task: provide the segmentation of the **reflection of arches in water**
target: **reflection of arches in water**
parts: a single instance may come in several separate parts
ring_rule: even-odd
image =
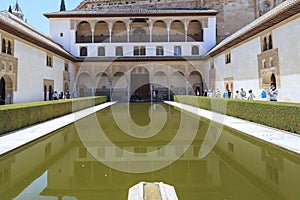
[[[200,73],[201,72],[196,71],[192,71],[189,75],[189,88],[193,88],[195,92],[198,91],[200,96],[201,95],[202,95],[204,90],[203,86],[202,77]]]
[[[0,105],[4,105],[5,103],[6,84],[4,78],[2,77],[0,81]]]
[[[150,81],[149,74],[148,70],[144,67],[140,67],[140,66],[132,69],[131,74],[131,83],[130,87],[131,95],[131,99],[129,99],[134,101],[137,100],[149,101],[150,99]]]

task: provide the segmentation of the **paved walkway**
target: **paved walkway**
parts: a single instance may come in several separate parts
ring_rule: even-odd
[[[166,101],[167,104],[177,107],[181,109],[197,115],[206,119],[211,120],[224,125],[231,128],[249,135],[278,146],[296,153],[300,154],[300,135],[285,131],[269,127],[248,121],[243,120],[236,118],[213,112],[195,107],[175,102]]]
[[[98,111],[107,107],[115,103],[116,102],[106,102],[108,103],[101,104],[91,108],[86,109],[70,114],[51,120],[35,125],[1,136],[0,137],[0,156],[33,141],[46,135],[56,130],[66,126],[74,122],[75,121],[83,118]]]

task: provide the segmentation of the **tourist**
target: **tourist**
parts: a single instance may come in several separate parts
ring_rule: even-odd
[[[67,99],[70,99],[71,97],[71,95],[68,90],[65,95],[66,100]]]
[[[52,96],[53,100],[58,100],[59,98],[57,91],[55,91]]]
[[[208,96],[208,93],[206,89],[205,89],[203,93],[203,96]]]
[[[269,92],[270,101],[277,101],[279,91],[276,89],[276,87],[275,83],[272,83],[271,86],[271,88]]]
[[[242,89],[244,88],[241,88],[240,97],[241,99],[245,99],[246,97],[246,92]]]
[[[237,90],[235,94],[235,98],[234,96],[235,99],[240,99],[239,91]]]
[[[255,96],[252,91],[251,89],[247,92],[249,92],[249,95],[247,99],[250,100],[254,100]]]

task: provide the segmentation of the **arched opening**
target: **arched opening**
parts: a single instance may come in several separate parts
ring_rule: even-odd
[[[170,42],[184,42],[185,40],[185,32],[184,25],[181,21],[177,20],[176,20],[171,23],[170,34]]]
[[[91,43],[92,41],[92,36],[91,27],[89,23],[85,21],[81,22],[80,22],[77,27],[76,36],[76,43]]]
[[[77,76],[76,83],[76,88],[78,92],[79,90],[79,96],[82,97],[89,96],[93,96],[94,94],[93,88],[94,88],[93,82],[91,77],[90,76],[87,72],[82,72]]]
[[[131,24],[131,33],[130,42],[149,42],[150,40],[148,24],[145,19],[134,19]]]
[[[266,37],[264,37],[263,42],[263,51],[266,51],[267,49],[267,41]]]
[[[273,41],[272,43],[272,37],[273,36],[269,35],[269,49],[272,49],[273,47],[273,43],[272,45]]]
[[[149,42],[149,40],[148,36],[146,32],[143,28],[139,27],[137,28],[133,31],[133,33],[131,38],[131,42]]]
[[[182,52],[181,51],[181,46],[175,46],[174,49],[174,56],[181,56]]]
[[[202,78],[201,74],[197,71],[192,71],[189,75],[188,81],[190,85],[189,86],[189,95],[200,94],[198,95],[202,96],[204,91],[203,85]],[[190,89],[193,88],[194,92],[195,93],[191,93]]]
[[[121,72],[117,72],[113,75],[112,84],[112,100],[124,101],[128,101],[128,82],[125,73]]]
[[[121,47],[116,47],[116,56],[123,56],[123,48]]]
[[[160,20],[156,21],[153,25],[152,34],[152,41],[155,42],[167,42],[168,40],[168,34],[167,30],[166,23]]]
[[[171,89],[172,93],[176,94],[177,95],[182,95],[186,94],[186,80],[185,76],[182,72],[178,71],[176,71],[172,74],[171,79],[171,81],[170,81],[172,85]]]
[[[187,41],[203,41],[203,31],[202,26],[200,22],[196,20],[192,20],[189,24],[187,33],[188,37]]]
[[[6,89],[6,83],[3,77],[2,77],[0,81],[0,105],[4,105],[5,103]]]
[[[98,21],[100,22],[97,22],[95,26],[94,37],[94,42],[97,43],[105,42],[109,42],[109,32],[107,23],[103,21]]]
[[[5,39],[2,39],[2,53],[6,53],[6,43]]]
[[[166,73],[162,72],[163,71],[159,71],[155,73],[153,77],[152,89],[152,93],[154,92],[155,92],[155,96],[152,94],[153,101],[154,100],[159,100],[157,101],[164,100],[168,100],[169,98],[169,92],[168,79]]]
[[[271,81],[271,85],[273,82],[277,88],[276,79],[276,75],[275,77],[274,73],[272,73],[270,81]]]
[[[138,66],[140,67],[135,67],[131,72],[131,85],[130,89],[131,95],[130,100],[133,101],[149,101],[150,99],[150,81],[149,74],[148,70],[144,67]]]
[[[48,99],[51,100],[53,100],[52,96],[53,94],[53,88],[50,84],[49,86]]]
[[[47,101],[47,87],[48,86],[44,85],[44,101]]]
[[[192,55],[199,55],[199,46],[193,46],[192,49]]]
[[[80,50],[80,56],[87,56],[87,48],[85,47],[81,47]]]
[[[117,21],[113,26],[112,33],[112,42],[127,42],[127,31],[125,23],[121,21]]]
[[[105,56],[105,48],[103,47],[99,47],[98,50],[98,56]]]
[[[110,85],[109,87],[109,82],[108,75],[105,73],[100,73],[96,75],[96,82],[97,80],[96,89],[96,96],[109,96],[110,94],[109,89]]]
[[[8,41],[7,54],[10,54],[11,56],[11,43],[12,42]]]

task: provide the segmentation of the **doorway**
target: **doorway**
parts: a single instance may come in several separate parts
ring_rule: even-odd
[[[6,85],[4,78],[2,77],[0,81],[0,105],[4,105],[5,103],[6,89],[5,91]]]
[[[150,84],[149,73],[147,69],[143,67],[135,67],[131,72],[131,82],[130,93],[131,95],[130,100],[133,101],[150,101]]]

